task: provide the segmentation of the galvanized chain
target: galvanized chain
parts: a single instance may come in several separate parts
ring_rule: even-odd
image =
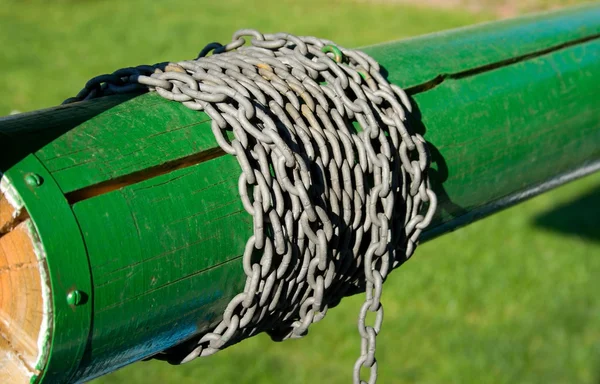
[[[429,160],[426,143],[422,137],[405,126],[405,111],[411,111],[410,101],[402,89],[385,81],[377,62],[361,51],[344,49],[327,40],[310,37],[298,37],[284,33],[264,34],[254,30],[239,30],[228,45],[213,43],[206,46],[195,60],[127,68],[90,80],[79,94],[65,103],[118,93],[126,93],[149,89],[168,99],[177,101],[194,110],[202,110],[212,118],[212,131],[219,146],[226,152],[236,157],[240,165],[239,192],[244,208],[253,218],[253,235],[248,239],[243,256],[243,266],[247,279],[244,291],[234,297],[224,311],[222,321],[210,332],[158,356],[173,363],[180,363],[211,354],[245,338],[267,330],[275,340],[305,336],[309,325],[322,319],[330,307],[336,305],[343,296],[365,289],[366,297],[359,314],[358,329],[361,339],[361,353],[354,367],[353,383],[361,383],[361,368],[370,370],[368,383],[374,383],[377,377],[376,340],[383,320],[382,285],[391,268],[412,255],[421,231],[429,225],[436,208],[436,197],[430,187],[427,175]],[[374,324],[367,324],[368,313],[374,313]]]

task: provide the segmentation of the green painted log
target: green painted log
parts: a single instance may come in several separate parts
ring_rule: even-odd
[[[28,353],[22,353],[15,343],[0,343],[0,376],[48,383],[85,381],[157,353],[215,325],[228,301],[244,287],[245,278],[240,260],[246,238],[251,235],[252,221],[243,209],[237,193],[238,166],[236,160],[219,149],[210,129],[208,116],[154,95],[118,96],[0,119],[0,169],[4,173],[0,206],[0,266],[1,289],[23,290],[24,272],[10,256],[19,233],[26,233],[33,245],[36,283],[27,288],[41,297],[16,308],[13,302],[0,297],[0,318],[13,316],[13,320],[28,317],[28,307],[41,305],[40,315],[21,328],[31,331]],[[431,145],[433,157],[432,181],[440,200],[440,209],[423,241],[552,187],[600,168],[600,6],[593,5],[547,14],[483,25],[365,48],[386,69],[389,80],[409,90],[416,112],[411,118]],[[22,376],[2,376],[15,365]],[[10,333],[22,330],[13,322]]]

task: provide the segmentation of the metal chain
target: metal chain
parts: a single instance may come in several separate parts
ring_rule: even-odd
[[[376,342],[383,320],[382,285],[391,269],[412,254],[421,231],[429,225],[436,208],[436,197],[430,187],[427,175],[429,159],[426,143],[422,137],[405,126],[405,111],[411,111],[410,101],[402,89],[385,81],[377,62],[361,51],[344,49],[327,40],[281,33],[264,35],[255,30],[239,30],[228,45],[213,43],[206,46],[195,60],[127,68],[90,80],[79,94],[65,103],[108,95],[149,89],[168,99],[177,101],[194,110],[202,110],[212,118],[212,131],[219,146],[238,160],[240,166],[239,193],[244,208],[253,218],[253,235],[248,239],[243,256],[243,268],[247,278],[244,290],[232,299],[224,311],[222,320],[212,331],[156,356],[176,364],[212,354],[225,347],[265,330],[276,340],[300,337],[307,333],[309,325],[320,320],[342,297],[366,289],[366,299],[360,310],[357,328],[362,339],[360,356],[354,365],[353,382],[361,384],[361,368],[370,369],[368,383],[374,383],[377,377]],[[374,324],[367,324],[367,313],[374,313]]]

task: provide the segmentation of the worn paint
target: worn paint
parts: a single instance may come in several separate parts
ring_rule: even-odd
[[[216,142],[210,131],[210,120],[206,114],[198,112],[192,114],[186,107],[178,103],[173,103],[156,95],[146,95],[120,104],[83,123],[76,129],[68,132],[40,150],[36,154],[66,193],[139,171],[176,159],[217,147]]]
[[[95,289],[94,300],[95,326],[93,332],[94,343],[89,354],[90,360],[81,373],[83,377],[96,376],[119,366],[159,352],[177,342],[205,330],[218,319],[230,298],[243,289],[245,280],[240,261],[246,239],[251,235],[252,221],[244,210],[237,194],[239,168],[234,158],[224,156],[76,203],[73,208],[86,242]]]
[[[490,22],[416,37],[398,41],[388,42],[363,48],[365,52],[374,57],[388,73],[388,80],[404,88],[412,88],[449,74],[459,73],[508,61],[569,43],[600,36],[600,8],[597,3],[564,9],[558,12],[548,12],[495,22]]]
[[[414,100],[421,116],[419,123],[432,149],[434,171],[430,174],[439,198],[439,210],[430,228],[434,228],[448,221],[480,208],[491,202],[546,181],[600,157],[600,116],[597,103],[599,96],[597,81],[600,76],[600,38],[546,55],[467,78],[447,81],[432,90],[415,95]]]
[[[13,208],[12,218],[15,219],[20,215],[23,208],[24,204],[22,199],[13,186],[9,179],[0,171],[0,195],[3,195],[7,201]]]
[[[47,358],[49,354],[49,344],[52,321],[52,301],[49,276],[47,271],[46,258],[44,247],[37,234],[34,225],[29,219],[27,225],[28,234],[31,240],[38,264],[38,271],[40,275],[43,307],[42,320],[38,335],[37,344],[38,355],[35,360],[34,365],[35,370],[40,371],[46,364]],[[0,194],[7,200],[14,210],[12,216],[15,219],[20,216],[24,207],[23,200],[7,176],[0,173]],[[37,376],[27,368],[27,376],[31,376],[31,383],[37,382]]]
[[[28,228],[36,257],[38,261],[38,270],[40,274],[41,282],[41,291],[43,302],[43,315],[37,343],[38,347],[38,357],[35,365],[35,369],[40,372],[43,370],[47,363],[50,352],[50,346],[53,316],[51,283],[46,260],[46,252],[43,244],[37,234],[35,227],[31,221],[29,221]],[[39,374],[31,378],[32,384],[38,381]]]
[[[32,152],[62,195],[45,196],[71,208],[61,211],[77,223],[78,233],[72,232],[73,242],[86,243],[71,255],[86,262],[66,272],[91,279],[92,288],[89,305],[93,307],[94,321],[90,330],[91,344],[82,343],[83,356],[71,355],[78,366],[67,369],[73,381],[88,380],[155,353],[214,325],[228,300],[243,288],[244,276],[239,258],[253,225],[243,210],[237,194],[238,163],[230,155],[193,156],[217,148],[207,116],[150,93],[130,100],[121,100],[103,113],[96,108],[95,116]],[[594,5],[556,13],[457,30],[365,49],[384,66],[392,82],[412,89],[415,112],[410,120],[431,144],[433,159],[432,181],[441,205],[428,236],[440,233],[541,190],[582,174],[578,169],[600,159],[600,116],[597,109],[598,94],[597,81],[600,76],[600,6]],[[37,214],[31,218],[46,228],[40,235],[46,249],[52,284],[57,287],[50,260],[63,256],[56,245],[69,240],[48,235],[50,221]],[[16,120],[10,122],[12,140],[19,140]],[[93,101],[74,104],[79,114],[84,105],[97,105]],[[67,291],[53,292],[63,303]],[[55,111],[65,119],[65,107]],[[419,85],[441,78],[430,86]],[[71,308],[54,308],[67,313]],[[27,166],[22,172],[34,172]],[[588,165],[584,171],[597,169]]]
[[[11,216],[13,220],[17,219],[21,214],[24,208],[24,204],[22,199],[10,181],[8,177],[0,172],[0,194],[9,204],[13,209]],[[42,344],[49,329],[48,318],[44,312],[41,327],[37,342],[38,353],[34,365],[36,367],[44,365],[44,361],[46,346]],[[9,350],[6,354],[7,354],[6,358],[11,359],[17,363],[19,367],[26,377],[30,377],[32,382],[34,382],[36,378],[35,374],[26,366],[20,357],[15,355],[13,351]],[[29,234],[34,244],[34,250],[36,246],[34,234],[31,227],[28,225]],[[44,289],[44,283],[42,283],[42,289]],[[37,245],[41,245],[38,241]]]
[[[91,305],[70,307],[64,298],[71,289],[77,288],[89,295],[90,301],[93,295],[86,252],[79,228],[71,210],[62,192],[50,174],[34,155],[29,155],[4,173],[22,200],[44,249],[52,296],[52,318],[49,348],[47,360],[38,380],[50,382],[69,382],[71,376],[77,368],[84,356],[91,325]],[[32,187],[26,183],[25,176],[31,173],[36,173],[44,179],[43,185]],[[56,296],[64,300],[56,300]]]

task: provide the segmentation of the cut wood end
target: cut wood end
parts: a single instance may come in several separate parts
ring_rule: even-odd
[[[3,178],[0,196],[0,383],[12,384],[29,383],[34,376],[40,376],[37,367],[44,366],[48,345],[51,316],[51,305],[49,291],[49,285],[46,280],[46,261],[36,231],[24,208],[18,204],[19,199],[15,199],[14,190],[7,189],[6,178]]]

